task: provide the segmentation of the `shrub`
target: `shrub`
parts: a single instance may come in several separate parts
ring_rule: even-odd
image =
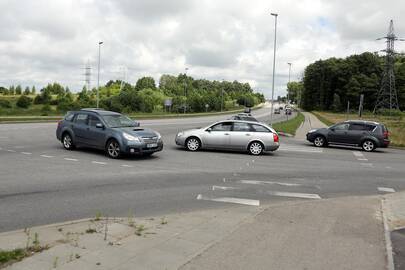
[[[12,107],[10,102],[7,100],[0,99],[0,107],[5,108],[10,108]]]
[[[32,101],[32,99],[30,97],[22,95],[22,96],[19,97],[16,103],[17,106],[21,108],[27,108],[31,105]]]

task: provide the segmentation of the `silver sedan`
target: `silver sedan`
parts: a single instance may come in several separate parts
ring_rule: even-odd
[[[279,137],[275,130],[268,126],[262,123],[247,121],[228,120],[217,122],[207,127],[182,131],[177,134],[175,140],[176,144],[185,147],[191,151],[196,151],[200,149],[211,149],[228,150],[247,151],[253,155],[259,155],[266,151],[276,151],[279,147]]]

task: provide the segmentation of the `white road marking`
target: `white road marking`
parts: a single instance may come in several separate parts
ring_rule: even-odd
[[[77,159],[69,158],[64,158],[64,160],[71,161],[79,161]]]
[[[212,185],[212,189],[213,191],[216,190],[234,190],[239,189],[235,187],[219,186],[214,185],[213,187]]]
[[[368,161],[368,159],[366,158],[358,158],[359,161]]]
[[[218,202],[232,203],[239,204],[254,206],[260,206],[260,201],[258,200],[245,199],[241,198],[228,197],[210,198],[206,197],[199,193],[196,199],[199,200],[204,200]]]
[[[15,153],[16,151],[15,150],[7,149],[8,152]]]
[[[31,155],[33,153],[27,152],[21,152],[21,154],[27,155]]]
[[[107,163],[106,162],[92,161],[93,164],[106,165]]]
[[[52,158],[55,156],[45,155],[40,155],[41,157],[48,158]]]
[[[301,186],[301,184],[292,183],[278,182],[268,181],[250,180],[240,180],[237,182],[244,184],[254,184],[261,185],[268,184],[273,185],[290,186]]]
[[[315,153],[323,153],[323,149],[312,149],[306,148],[290,147],[284,147],[282,146],[277,150],[281,151],[285,151],[298,152]]]
[[[270,195],[274,196],[289,197],[301,198],[310,199],[321,199],[321,198],[318,194],[302,193],[285,192],[275,191],[268,191],[267,193]]]
[[[377,187],[378,191],[390,193],[394,193],[395,191],[395,189],[386,187],[378,187],[378,189]]]
[[[359,163],[363,166],[368,167],[372,167],[375,166],[371,163]]]
[[[123,167],[131,168],[134,166],[130,165],[124,164],[120,166]]]
[[[362,161],[368,161],[367,157],[366,159],[364,155],[364,154],[358,151],[352,151],[352,152],[357,159],[357,160]]]
[[[387,259],[387,269],[390,270],[395,270],[394,260],[393,255],[393,251],[391,239],[390,232],[388,224],[388,219],[386,215],[386,210],[385,201],[383,198],[381,201],[381,212],[383,220],[384,234],[386,247]]]

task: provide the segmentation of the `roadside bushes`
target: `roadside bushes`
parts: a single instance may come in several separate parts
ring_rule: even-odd
[[[16,103],[16,106],[20,108],[27,108],[31,105],[32,101],[32,98],[31,98],[27,96],[23,95],[19,97]]]
[[[0,99],[0,107],[3,108],[12,108],[12,106],[10,102],[8,100]]]

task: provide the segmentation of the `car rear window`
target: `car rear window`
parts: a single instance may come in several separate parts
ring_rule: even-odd
[[[374,130],[376,126],[375,125],[367,124],[366,123],[365,128],[367,131],[373,131]]]

